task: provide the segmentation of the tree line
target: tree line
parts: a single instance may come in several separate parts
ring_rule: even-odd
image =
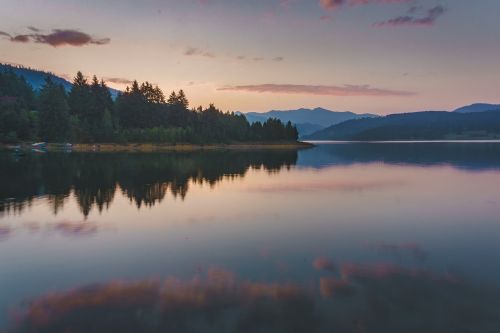
[[[47,77],[40,91],[35,92],[25,79],[9,70],[0,73],[0,142],[12,142],[41,140],[49,142],[66,142],[91,143],[95,142],[140,143],[215,143],[297,141],[298,135],[296,127],[289,122],[285,124],[277,119],[269,119],[264,122],[249,123],[244,115],[221,111],[212,104],[207,108],[199,107],[190,109],[188,100],[183,90],[174,91],[167,97],[159,87],[147,82],[140,84],[136,81],[113,99],[105,82],[94,76],[89,82],[80,71],[75,76],[71,90],[67,93],[64,88]]]

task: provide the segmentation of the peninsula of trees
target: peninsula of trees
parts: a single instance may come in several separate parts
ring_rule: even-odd
[[[74,79],[71,90],[67,93],[63,87],[47,77],[40,91],[34,91],[24,78],[11,71],[0,72],[0,142],[33,141],[91,143],[106,142],[113,143],[191,143],[195,144],[249,142],[295,142],[298,138],[297,128],[289,122],[285,124],[277,119],[269,119],[264,122],[249,123],[243,115],[221,111],[211,104],[208,108],[191,108],[183,90],[172,92],[167,99],[162,90],[148,82],[140,84],[136,81],[115,99],[113,99],[105,82],[94,76],[89,83],[80,71]]]

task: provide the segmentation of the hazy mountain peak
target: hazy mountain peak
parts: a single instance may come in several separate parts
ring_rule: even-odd
[[[461,113],[483,112],[487,111],[491,111],[500,110],[500,104],[479,103],[475,103],[470,105],[458,108],[459,109],[454,110],[454,112]]]
[[[264,113],[254,112],[245,113],[245,115],[249,121],[253,123],[258,121],[262,122],[270,118],[277,118],[284,122],[290,122],[297,126],[300,136],[304,136],[325,128],[348,120],[369,117],[377,117],[376,115],[368,114],[358,114],[347,111],[332,111],[321,107],[317,107],[313,109],[305,108],[301,108],[293,110],[272,110]]]

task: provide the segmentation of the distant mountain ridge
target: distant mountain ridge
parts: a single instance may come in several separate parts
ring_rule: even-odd
[[[339,140],[372,141],[425,140],[468,139],[500,139],[500,108],[496,111],[476,112],[462,112],[430,111],[388,115],[384,117],[350,120],[324,129],[303,138],[307,140]]]
[[[355,119],[378,117],[377,115],[371,114],[358,114],[351,112],[332,111],[320,107],[313,109],[302,108],[294,110],[274,110],[262,113],[254,112],[243,113],[251,124],[258,121],[263,122],[270,118],[277,118],[284,122],[290,121],[292,124],[296,125],[300,136],[302,137],[328,127],[348,120]]]
[[[493,111],[500,110],[500,104],[477,103],[476,103],[470,105],[459,108],[452,112],[463,113],[484,112],[489,111]]]
[[[23,77],[26,81],[35,91],[39,91],[42,87],[44,83],[47,76],[51,78],[54,83],[62,85],[67,92],[71,91],[72,83],[65,79],[52,73],[31,68],[0,63],[0,71],[7,71],[11,70],[17,75]],[[116,98],[120,92],[120,91],[112,88],[108,88],[113,98]]]

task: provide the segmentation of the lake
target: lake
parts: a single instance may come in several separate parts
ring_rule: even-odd
[[[0,332],[397,332],[500,332],[500,143],[323,143],[311,149],[296,151],[219,151],[164,153],[59,153],[16,155],[6,152],[0,153]]]

